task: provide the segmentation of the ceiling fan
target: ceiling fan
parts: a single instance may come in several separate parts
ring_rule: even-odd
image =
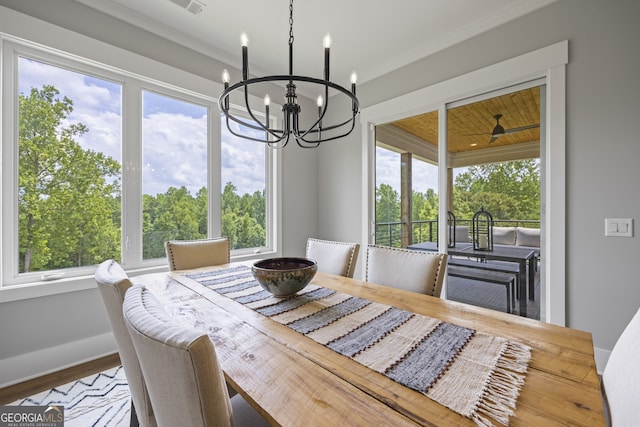
[[[491,137],[489,143],[495,142],[497,138],[502,136],[506,134],[510,134],[530,129],[537,128],[541,125],[537,124],[533,124],[514,128],[506,129],[501,125],[500,125],[499,121],[502,117],[502,114],[497,114],[493,116],[496,120],[496,124],[491,133]],[[483,134],[471,134],[474,135],[485,135]]]

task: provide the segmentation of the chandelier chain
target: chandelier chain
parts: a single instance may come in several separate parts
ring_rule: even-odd
[[[290,27],[289,40],[289,44],[293,44],[294,40],[293,29],[293,0],[290,0],[290,16],[289,21]]]

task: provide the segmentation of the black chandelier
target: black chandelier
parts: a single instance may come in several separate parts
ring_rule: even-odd
[[[351,91],[330,81],[329,62],[330,38],[327,34],[324,40],[324,79],[293,75],[293,0],[290,0],[289,67],[289,75],[277,75],[253,78],[248,78],[248,39],[246,34],[242,34],[242,80],[230,86],[228,70],[223,71],[224,90],[219,99],[219,105],[226,118],[226,126],[232,134],[242,138],[265,143],[274,148],[284,148],[292,135],[300,147],[307,148],[319,147],[320,143],[344,137],[351,133],[355,126],[355,119],[359,111],[359,104],[356,94],[356,73],[351,74]],[[270,99],[268,93],[264,98],[265,115],[264,123],[257,118],[249,103],[250,86],[265,83],[272,83],[281,81],[286,82],[285,102],[282,107],[282,127],[271,126],[269,113]],[[297,101],[296,84],[309,84],[324,94],[317,97],[317,117],[307,119],[312,125],[304,130],[300,128],[300,114],[302,110]],[[349,104],[346,108],[351,110],[350,115],[345,120],[330,124],[322,123],[329,105],[329,89],[336,94],[332,99],[340,98]],[[243,92],[245,108],[253,121],[234,114],[230,109],[230,96],[236,91]],[[255,130],[264,131],[264,138],[240,134],[233,130],[232,121]]]

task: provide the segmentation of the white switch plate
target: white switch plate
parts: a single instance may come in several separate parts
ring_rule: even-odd
[[[632,237],[633,237],[633,218],[605,218],[605,236]]]

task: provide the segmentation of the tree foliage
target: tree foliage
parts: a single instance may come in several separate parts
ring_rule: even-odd
[[[119,216],[113,213],[119,212],[120,166],[118,162],[97,151],[82,148],[74,139],[89,131],[81,122],[64,126],[63,122],[73,110],[73,101],[66,97],[60,97],[57,88],[45,85],[42,89],[33,88],[29,95],[19,95],[19,166],[18,189],[19,267],[21,272],[94,264],[109,257],[119,256],[120,248]]]
[[[457,218],[464,218],[471,219],[474,213],[483,208],[492,214],[494,220],[499,219],[540,220],[540,173],[539,162],[535,159],[530,159],[472,166],[464,173],[457,176],[454,184],[453,195],[454,212]]]
[[[90,148],[83,148],[76,140],[90,130],[81,123],[67,123],[67,119],[73,110],[73,101],[66,97],[61,97],[56,87],[45,85],[40,89],[32,88],[30,94],[19,96],[19,152],[18,207],[19,272],[28,272],[89,265],[94,265],[108,258],[121,259],[121,166],[118,161]],[[193,239],[206,238],[208,234],[208,192],[203,186],[194,196],[185,188],[170,187],[164,194],[143,195],[143,258],[165,257],[164,242],[173,239]],[[229,182],[222,193],[222,235],[230,237],[232,248],[260,247],[266,245],[266,191],[238,196],[236,187]]]
[[[540,169],[538,160],[531,159],[472,166],[457,176],[453,188],[453,212],[457,220],[471,220],[476,212],[483,208],[492,214],[493,220],[529,220],[540,221]],[[376,238],[378,243],[394,246],[400,246],[401,219],[400,215],[401,205],[400,194],[389,185],[382,183],[376,190]],[[412,191],[412,219],[415,223],[412,230],[414,241],[436,240],[439,196],[432,188],[424,192]],[[392,225],[379,225],[383,223],[396,223]],[[419,221],[426,221],[426,224],[418,224]]]

